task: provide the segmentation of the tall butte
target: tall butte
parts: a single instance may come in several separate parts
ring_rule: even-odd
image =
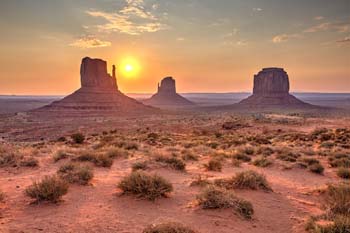
[[[191,106],[195,104],[180,95],[176,92],[176,80],[171,77],[166,77],[161,81],[160,86],[158,83],[158,89],[157,93],[152,96],[152,97],[148,99],[143,101],[145,104],[158,107],[182,107]]]
[[[241,101],[239,105],[247,107],[298,107],[311,107],[312,105],[305,103],[289,93],[290,88],[290,84],[288,74],[281,68],[265,68],[254,76],[254,82],[253,95]]]
[[[76,91],[72,94],[62,99],[42,108],[36,111],[72,111],[70,112],[83,111],[84,113],[97,112],[101,113],[106,112],[127,112],[150,111],[155,110],[150,107],[144,105],[133,99],[128,97],[118,90],[116,75],[116,69],[113,64],[112,75],[107,73],[107,62],[100,59],[94,59],[87,57],[82,59],[80,71],[81,81],[81,88]]]

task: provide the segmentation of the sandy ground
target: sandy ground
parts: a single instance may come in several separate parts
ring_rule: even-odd
[[[204,233],[244,233],[248,232],[257,233],[295,233],[304,232],[305,222],[310,216],[322,213],[322,206],[319,195],[314,191],[329,183],[340,182],[332,168],[327,164],[327,160],[316,152],[315,158],[319,159],[326,169],[324,175],[318,175],[297,167],[286,169],[283,163],[278,160],[269,168],[258,168],[249,163],[244,163],[239,167],[235,167],[227,160],[221,173],[208,171],[202,166],[210,159],[203,153],[198,161],[187,162],[186,171],[182,172],[160,166],[151,168],[148,172],[158,174],[169,180],[174,186],[174,192],[167,198],[159,199],[153,202],[136,198],[132,196],[121,196],[117,186],[118,182],[131,172],[133,162],[147,159],[149,152],[174,148],[180,149],[186,140],[213,140],[213,133],[219,131],[233,136],[250,135],[264,135],[264,131],[279,130],[283,132],[308,133],[320,126],[332,129],[341,128],[350,128],[350,124],[347,118],[314,118],[304,119],[298,118],[290,123],[275,121],[256,123],[247,120],[248,127],[228,132],[220,130],[222,123],[236,117],[230,114],[214,113],[213,114],[152,116],[123,118],[100,118],[55,120],[33,118],[23,115],[1,119],[1,144],[24,147],[42,144],[36,157],[39,161],[39,168],[0,168],[0,188],[5,194],[5,201],[0,204],[0,231],[5,233],[30,232],[128,232],[132,233],[141,232],[148,224],[170,221],[180,222]],[[29,185],[47,175],[54,174],[65,161],[53,162],[52,157],[56,151],[63,144],[53,141],[60,136],[68,136],[73,132],[80,131],[87,135],[117,129],[117,135],[122,135],[127,138],[141,138],[139,131],[156,132],[172,139],[171,145],[151,146],[139,139],[139,149],[127,158],[117,158],[111,168],[94,168],[94,178],[89,186],[70,185],[68,194],[64,196],[62,202],[55,204],[45,203],[31,204],[32,200],[25,196],[24,191]],[[253,203],[255,213],[253,219],[249,221],[243,219],[230,210],[204,210],[197,206],[195,200],[201,189],[200,187],[193,187],[189,184],[199,175],[210,178],[227,178],[242,170],[255,170],[265,175],[274,192],[247,190],[234,190],[237,195]],[[208,131],[209,137],[196,136],[193,131]],[[95,139],[92,135],[82,147],[90,146]],[[271,115],[268,119],[278,119],[278,117]],[[280,145],[289,144],[282,141]]]

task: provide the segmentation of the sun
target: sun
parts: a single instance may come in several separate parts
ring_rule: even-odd
[[[129,64],[126,64],[124,68],[125,72],[129,72],[128,73],[133,71],[134,69],[133,65]]]
[[[120,63],[122,77],[123,76],[127,78],[130,78],[137,77],[139,73],[140,69],[140,67],[139,63],[137,59],[133,57],[127,57],[123,59],[122,59]]]

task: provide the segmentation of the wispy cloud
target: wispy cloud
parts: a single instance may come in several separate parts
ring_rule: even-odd
[[[151,11],[147,11],[143,0],[126,0],[126,5],[117,13],[111,13],[102,11],[92,10],[85,12],[93,17],[97,17],[105,19],[107,22],[104,24],[98,25],[96,26],[99,31],[106,32],[118,32],[125,33],[131,35],[139,35],[145,32],[155,32],[166,28],[166,25],[162,24],[160,19],[153,13]],[[154,5],[151,7],[153,11],[158,9],[159,5]]]
[[[304,32],[309,33],[311,33],[323,31],[334,31],[342,33],[344,32],[348,32],[350,29],[350,23],[340,22],[324,22],[326,23],[322,23],[309,28],[305,30],[304,31]]]
[[[298,38],[302,37],[298,34],[282,34],[278,35],[277,34],[274,38],[273,36],[272,42],[275,43],[281,43],[286,42],[293,38]]]
[[[312,19],[316,20],[320,21],[318,20],[323,20],[325,18],[322,16],[317,16]]]
[[[258,7],[259,8],[253,8],[254,13],[255,12],[259,12],[263,11],[263,9]]]
[[[108,41],[103,41],[93,36],[86,36],[79,38],[69,45],[75,47],[76,47],[84,49],[95,48],[104,47],[108,47],[112,45],[112,43]]]
[[[338,43],[350,43],[350,36],[349,36],[347,37],[346,37],[342,39],[335,41]]]

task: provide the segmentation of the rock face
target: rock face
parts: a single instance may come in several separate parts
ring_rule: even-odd
[[[244,106],[259,107],[274,107],[272,106],[281,107],[307,107],[312,105],[303,102],[292,95],[289,94],[290,86],[288,74],[281,68],[265,68],[254,76],[254,82],[253,95],[241,101],[239,104]]]
[[[119,91],[116,78],[116,70],[114,64],[113,66],[112,75],[107,73],[107,62],[100,59],[92,59],[88,57],[82,59],[80,71],[81,79],[81,88],[72,94],[62,99],[42,108],[36,111],[65,111],[78,112],[83,111],[84,113],[128,112],[147,112],[155,110],[148,106],[146,106],[129,97],[128,97]]]
[[[148,105],[160,107],[182,107],[191,106],[195,104],[180,95],[176,93],[176,81],[171,77],[166,77],[161,81],[160,86],[158,83],[158,90],[156,94],[151,97],[151,98],[144,101],[142,102]]]

